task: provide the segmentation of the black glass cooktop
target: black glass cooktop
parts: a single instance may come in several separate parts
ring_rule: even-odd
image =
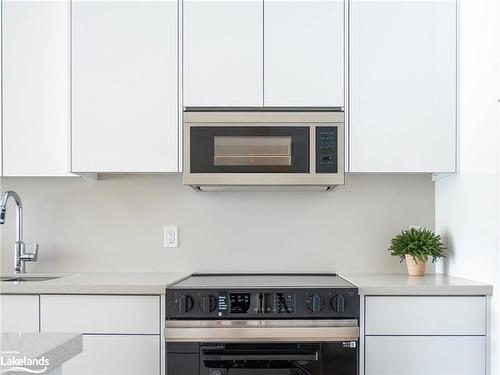
[[[355,286],[336,274],[324,274],[326,273],[316,274],[312,273],[308,274],[292,274],[288,273],[280,274],[238,274],[234,273],[230,274],[199,274],[195,274],[169,287],[169,289],[177,288],[182,289],[217,289],[272,288],[347,288]]]

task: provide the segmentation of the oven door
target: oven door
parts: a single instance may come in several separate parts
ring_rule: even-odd
[[[359,328],[357,319],[336,320],[222,320],[200,321],[166,321],[165,338],[167,342],[167,375],[338,375],[357,375],[358,367],[358,350]]]
[[[334,375],[357,375],[357,366],[358,358],[356,341],[348,342],[300,343],[228,343],[216,344],[212,343],[200,345],[200,375]]]

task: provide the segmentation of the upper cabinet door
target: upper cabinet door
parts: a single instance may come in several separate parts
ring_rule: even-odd
[[[350,7],[350,86],[351,90],[350,113],[350,172],[454,172],[456,167],[456,120],[457,26],[455,1],[363,1],[353,0]]]
[[[233,107],[263,106],[263,5],[262,0],[220,1],[204,0],[185,0],[183,8],[183,76],[184,106],[218,106]]]
[[[344,106],[344,1],[340,0],[298,1],[264,0],[264,106],[322,106],[329,107]]]
[[[147,2],[135,1],[74,1],[72,9],[72,170],[76,172],[174,172],[178,170],[178,81],[177,76],[178,20],[178,5],[176,0]]]
[[[65,1],[3,1],[2,32],[3,67],[2,71],[3,93],[3,176],[69,176],[70,165],[69,128],[70,119],[69,84],[69,3]]]
[[[3,176],[3,114],[3,107],[2,109],[0,105],[0,112],[1,110],[0,117],[0,177]],[[3,19],[2,12],[2,7],[0,3],[0,30],[2,30]],[[0,84],[0,98],[3,98],[3,84]],[[0,62],[3,61],[2,56],[2,47],[0,42]],[[0,40],[2,38],[1,34],[0,36]]]

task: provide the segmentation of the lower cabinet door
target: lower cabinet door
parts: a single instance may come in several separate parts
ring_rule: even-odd
[[[484,375],[486,371],[486,336],[366,336],[365,345],[365,375]]]
[[[78,355],[63,365],[63,373],[66,375],[99,375],[160,375],[160,336],[152,335],[147,336],[135,335],[85,335],[83,338],[83,352]]]
[[[1,332],[39,332],[39,299],[38,295],[1,295],[0,300]]]

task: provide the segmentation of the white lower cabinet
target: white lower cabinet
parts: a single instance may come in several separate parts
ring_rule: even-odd
[[[63,373],[66,375],[112,375],[116,374],[125,375],[156,375],[160,374],[160,336],[156,335],[85,335],[83,339],[83,352],[63,365]]]
[[[41,330],[47,332],[79,332],[89,334],[160,334],[160,296],[96,295],[42,295],[40,308],[41,322]]]
[[[364,365],[361,372],[366,375],[486,375],[487,339],[487,302],[485,296],[367,296],[364,300]]]
[[[365,375],[478,375],[486,373],[485,363],[486,341],[486,336],[367,336],[365,341],[366,345],[365,358]]]
[[[40,300],[40,326],[42,332],[78,332],[84,334],[83,345],[83,352],[67,363],[63,367],[64,374],[93,375],[112,375],[116,374],[145,375],[159,375],[161,371],[161,331],[160,296],[114,295],[41,295]]]
[[[1,332],[39,332],[39,295],[0,295],[0,304],[1,324],[0,328]]]
[[[485,296],[384,296],[382,297],[366,297],[366,335],[431,335],[435,336],[458,335],[486,335],[486,301]]]

